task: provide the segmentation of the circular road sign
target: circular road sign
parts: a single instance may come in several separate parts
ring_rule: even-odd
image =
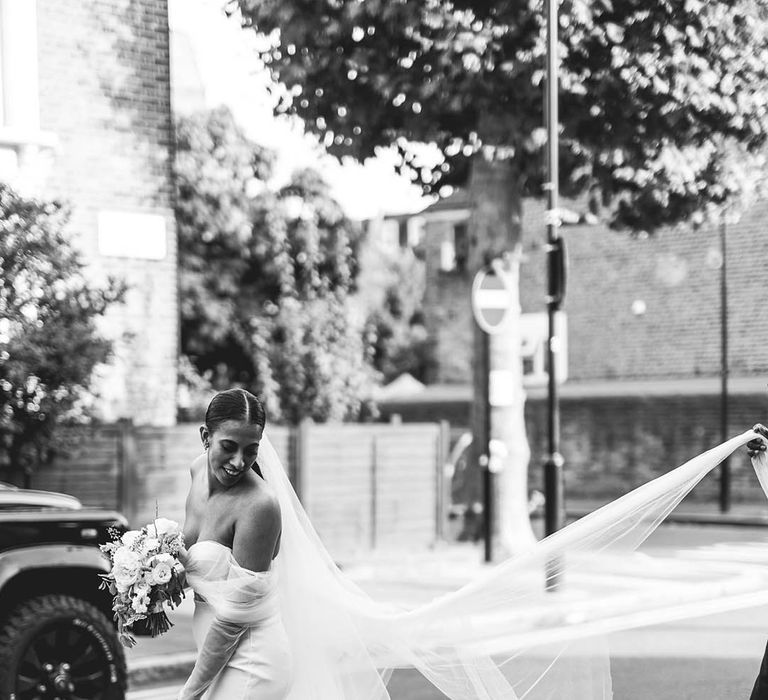
[[[487,333],[494,334],[501,331],[506,320],[512,300],[512,296],[505,284],[503,279],[490,268],[484,268],[476,274],[473,282],[471,299],[474,316],[479,327]]]

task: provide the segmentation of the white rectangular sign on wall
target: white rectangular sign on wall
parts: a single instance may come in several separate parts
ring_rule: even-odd
[[[112,211],[101,211],[98,215],[98,247],[100,255],[110,257],[135,258],[153,260],[163,260],[167,255],[166,220],[162,215]]]

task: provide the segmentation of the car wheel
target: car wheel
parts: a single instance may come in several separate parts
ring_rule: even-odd
[[[63,700],[124,700],[126,681],[125,657],[112,623],[95,605],[76,597],[65,595],[44,595],[21,603],[8,615],[0,628],[0,697],[12,700],[35,700],[39,698],[59,698]]]

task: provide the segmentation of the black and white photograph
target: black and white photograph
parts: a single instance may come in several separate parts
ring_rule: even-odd
[[[0,0],[0,700],[768,700],[768,1],[755,0]]]

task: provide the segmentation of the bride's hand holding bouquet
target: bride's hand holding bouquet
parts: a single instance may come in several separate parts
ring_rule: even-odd
[[[107,589],[113,597],[113,609],[117,623],[119,639],[124,646],[131,647],[137,642],[130,632],[136,622],[146,620],[151,636],[157,636],[167,631],[172,625],[166,614],[165,604],[172,608],[179,605],[184,596],[183,563],[185,553],[183,535],[177,522],[164,518],[158,518],[141,529],[128,531],[100,547],[102,552],[110,562],[112,567],[110,573],[102,575],[101,589]]]

